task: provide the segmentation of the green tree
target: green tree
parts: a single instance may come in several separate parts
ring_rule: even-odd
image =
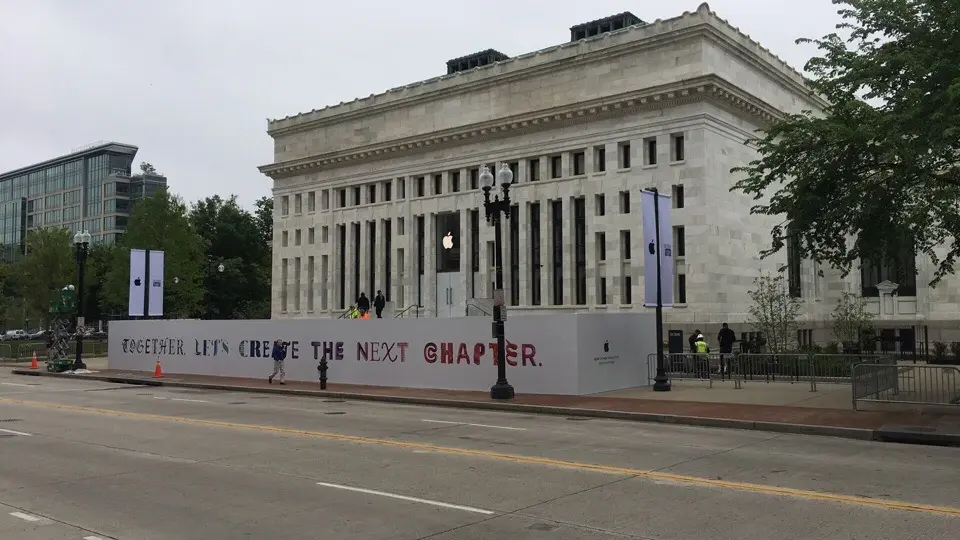
[[[151,163],[143,161],[140,165],[140,169],[143,174],[157,174],[155,167]]]
[[[273,198],[263,197],[254,202],[255,206],[254,214],[258,229],[261,234],[263,244],[272,249],[274,202]]]
[[[832,313],[833,325],[833,333],[838,342],[842,344],[846,350],[858,349],[862,338],[873,335],[874,331],[872,322],[873,316],[866,308],[866,304],[863,298],[848,292],[843,292]]]
[[[759,202],[751,211],[755,214],[787,217],[789,221],[773,228],[773,244],[764,256],[785,248],[787,237],[802,256],[831,265],[847,274],[859,260],[881,261],[895,253],[922,253],[930,257],[936,269],[933,284],[952,272],[960,249],[960,90],[960,18],[956,0],[837,0],[843,22],[837,32],[816,40],[798,40],[816,44],[821,54],[805,64],[812,76],[811,89],[829,102],[823,111],[788,115],[771,125],[754,141],[760,157],[745,167],[733,169],[746,175],[732,188],[753,196]]]
[[[76,283],[76,264],[73,249],[73,233],[67,229],[50,227],[41,229],[29,230],[26,239],[27,249],[23,257],[16,263],[14,268],[17,290],[22,298],[27,317],[42,324],[45,329],[50,319],[48,311],[52,291],[58,290],[67,285]]]
[[[766,347],[770,352],[777,353],[789,352],[796,346],[797,331],[799,327],[798,321],[802,306],[800,299],[791,296],[784,276],[780,275],[764,274],[754,280],[754,287],[749,293],[752,303],[748,312],[747,322],[757,331],[761,332],[766,342]]]
[[[88,326],[92,326],[93,321],[104,320],[109,313],[103,311],[103,306],[108,305],[103,299],[106,293],[106,281],[110,270],[119,258],[118,253],[119,248],[116,244],[97,243],[90,246],[85,266],[85,288],[84,315],[88,321]]]
[[[208,270],[204,276],[206,317],[218,319],[231,318],[269,318],[271,251],[264,241],[264,234],[258,218],[239,207],[235,195],[225,201],[217,195],[194,203],[190,213],[190,224],[202,239],[208,258]],[[222,263],[225,271],[219,272],[217,268]]]
[[[101,299],[101,308],[108,314],[125,314],[127,310],[129,290],[129,249],[163,250],[165,254],[165,290],[164,313],[172,317],[197,316],[200,312],[203,300],[202,275],[204,256],[200,237],[192,229],[188,219],[186,207],[180,198],[162,190],[135,204],[126,228],[113,255],[113,260],[105,274]]]

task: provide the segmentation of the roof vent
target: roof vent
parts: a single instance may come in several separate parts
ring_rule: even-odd
[[[447,61],[447,74],[450,74],[492,64],[496,62],[509,59],[510,57],[500,52],[493,49],[490,49],[476,53]]]
[[[571,36],[571,42],[573,42],[636,25],[643,25],[648,24],[629,12],[624,12],[619,14],[596,20],[576,25],[570,28]]]

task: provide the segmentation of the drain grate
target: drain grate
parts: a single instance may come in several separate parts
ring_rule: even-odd
[[[8,419],[0,419],[0,422],[19,422],[24,421],[21,419],[12,418]]]
[[[343,411],[332,411],[330,412],[326,412],[323,414],[330,415],[340,415],[347,414]]]

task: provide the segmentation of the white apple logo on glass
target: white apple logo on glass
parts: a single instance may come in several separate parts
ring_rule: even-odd
[[[442,239],[442,244],[443,248],[449,250],[454,247],[454,240],[451,232],[448,232]]]

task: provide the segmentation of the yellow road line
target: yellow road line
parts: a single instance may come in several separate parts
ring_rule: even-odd
[[[567,468],[681,483],[691,485],[715,487],[768,495],[777,495],[802,499],[851,504],[876,508],[938,514],[960,517],[960,508],[913,503],[902,501],[877,499],[741,482],[718,480],[692,476],[539,457],[443,446],[429,444],[278,427],[142,413],[129,412],[72,405],[14,399],[0,397],[0,403],[4,403],[69,411],[101,414],[133,419],[162,421],[202,426],[206,426],[295,435],[329,440],[369,444],[499,460]]]

